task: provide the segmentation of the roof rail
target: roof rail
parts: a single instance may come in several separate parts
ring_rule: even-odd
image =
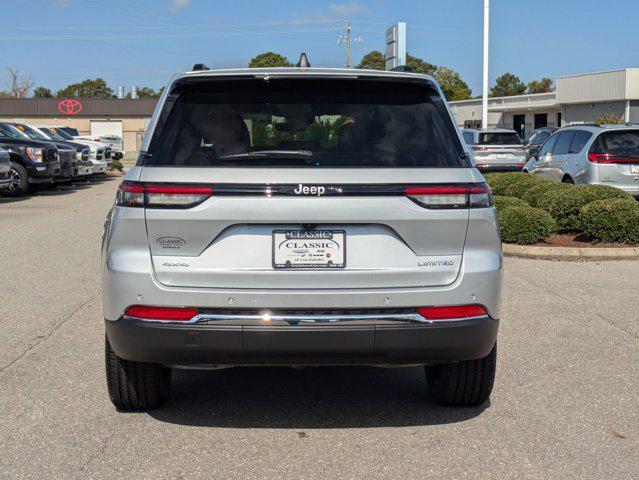
[[[414,69],[411,67],[407,65],[400,65],[395,67],[394,67],[389,71],[402,72],[407,72],[414,73]]]
[[[202,63],[198,63],[193,65],[192,71],[209,70],[210,70],[209,67]]]

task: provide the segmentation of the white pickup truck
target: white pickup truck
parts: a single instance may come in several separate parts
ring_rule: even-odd
[[[117,135],[104,135],[100,136],[80,135],[77,129],[72,127],[55,127],[58,129],[63,131],[74,138],[76,140],[81,140],[90,141],[98,143],[104,147],[108,147],[111,148],[112,154],[112,159],[118,160],[124,157],[125,153],[126,153],[123,148],[123,139]]]

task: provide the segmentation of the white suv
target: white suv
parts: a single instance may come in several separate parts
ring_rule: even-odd
[[[158,408],[168,398],[172,368],[207,368],[249,365],[425,365],[431,395],[441,404],[463,406],[480,404],[489,398],[495,373],[502,272],[501,248],[491,192],[480,173],[471,165],[440,88],[431,77],[408,73],[344,69],[280,68],[185,72],[172,80],[158,104],[143,143],[137,165],[127,173],[105,225],[102,254],[107,383],[111,401],[120,409]]]

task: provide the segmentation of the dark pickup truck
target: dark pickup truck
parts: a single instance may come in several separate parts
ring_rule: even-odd
[[[54,178],[54,182],[59,182],[68,181],[78,176],[83,169],[82,162],[91,166],[89,159],[89,149],[81,144],[72,142],[68,142],[61,138],[49,138],[44,134],[26,124],[18,123],[6,123],[11,127],[17,129],[22,135],[34,140],[50,142],[54,144],[58,149],[58,156],[61,170],[59,175]]]
[[[51,183],[55,176],[60,174],[60,164],[58,158],[58,149],[53,143],[33,140],[23,137],[19,132],[5,124],[0,123],[0,146],[9,152],[11,163],[11,182],[6,190],[2,190],[3,195],[16,196],[25,194],[31,184]]]

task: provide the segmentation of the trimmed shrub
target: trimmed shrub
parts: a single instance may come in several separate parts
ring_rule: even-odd
[[[535,176],[518,172],[508,172],[504,173],[494,173],[485,175],[485,177],[495,195],[521,197],[521,193],[525,190],[538,182],[540,180]]]
[[[520,199],[515,197],[499,196],[494,196],[494,205],[497,210],[502,210],[506,208],[517,206],[518,207],[523,207],[530,206],[526,202]]]
[[[574,188],[574,186],[570,184],[554,182],[549,180],[541,179],[538,183],[525,191],[522,196],[522,200],[523,200],[533,207],[544,208],[548,203],[548,199],[545,197],[547,193],[559,191]]]
[[[545,239],[556,230],[556,225],[554,219],[544,210],[533,208],[529,206],[514,206],[496,211],[500,224],[501,239],[506,242],[521,244],[533,244]]]
[[[558,228],[560,232],[577,232],[581,230],[581,226],[579,218],[580,209],[593,201],[607,199],[633,199],[630,195],[614,187],[599,185],[584,185],[558,191],[554,191],[544,195],[543,200],[548,203],[542,206],[556,219]]]
[[[585,234],[593,240],[605,242],[616,242],[639,243],[639,202],[633,199],[605,199],[592,202],[581,208],[579,215],[579,220]]]

